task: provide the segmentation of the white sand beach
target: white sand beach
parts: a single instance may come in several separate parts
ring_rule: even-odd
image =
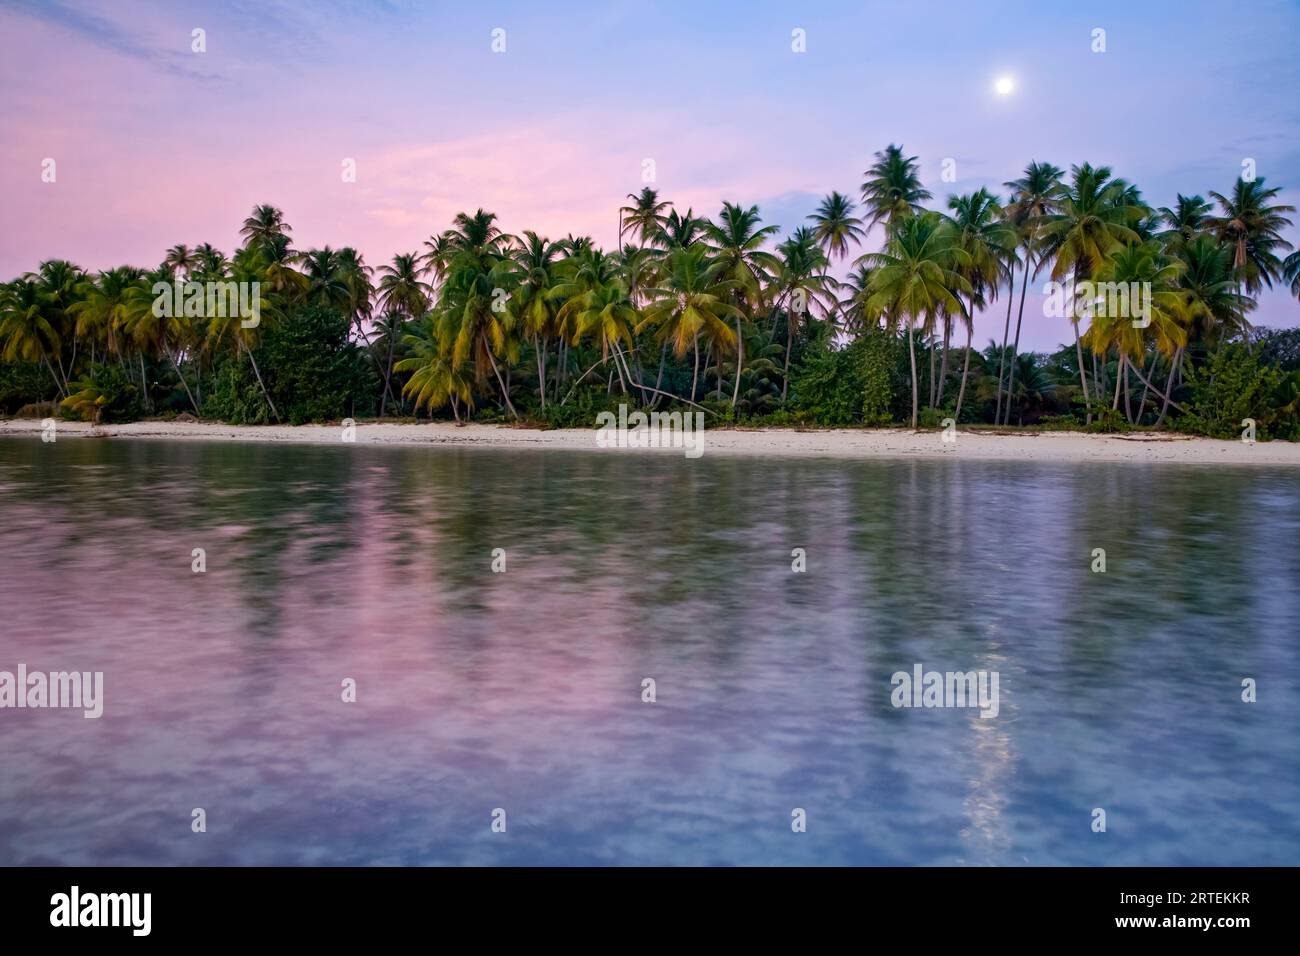
[[[1083,462],[1093,461],[1198,464],[1300,466],[1300,443],[1223,441],[1165,433],[1098,435],[1073,432],[1015,433],[958,431],[955,442],[945,443],[939,430],[879,429],[708,429],[703,433],[704,455],[801,456],[840,458],[962,458],[994,460]],[[501,425],[434,423],[361,423],[355,427],[355,444],[415,445],[586,450],[604,453],[638,453],[633,449],[598,448],[595,428],[545,430]],[[344,430],[338,425],[273,426],[233,426],[219,423],[146,421],[92,428],[88,424],[59,421],[55,440],[86,438],[122,438],[325,443],[342,443]],[[0,420],[0,436],[40,436],[41,421],[28,419]],[[639,453],[683,455],[682,449],[652,449]]]

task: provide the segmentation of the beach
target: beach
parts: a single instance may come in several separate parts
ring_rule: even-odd
[[[938,458],[1054,462],[1110,462],[1290,466],[1300,467],[1300,443],[1278,441],[1251,443],[1208,439],[1169,433],[1092,434],[1076,432],[1027,432],[957,431],[955,441],[945,442],[941,430],[857,429],[707,429],[703,434],[703,454],[764,457],[883,458]],[[517,449],[559,449],[631,454],[683,455],[682,448],[638,449],[597,447],[597,429],[540,429],[505,425],[436,423],[361,423],[355,426],[354,444],[417,445]],[[330,444],[345,441],[342,425],[236,426],[211,422],[181,422],[160,420],[96,426],[78,422],[57,422],[56,441],[87,437]],[[0,436],[40,436],[43,427],[37,419],[0,419]]]

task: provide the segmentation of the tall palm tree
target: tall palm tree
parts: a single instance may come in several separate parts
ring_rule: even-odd
[[[1291,250],[1291,245],[1281,237],[1281,231],[1293,224],[1284,214],[1296,211],[1294,206],[1271,202],[1281,190],[1277,187],[1265,188],[1265,180],[1261,178],[1248,182],[1241,179],[1236,180],[1231,198],[1211,190],[1210,195],[1219,203],[1221,214],[1211,218],[1210,225],[1220,239],[1232,247],[1234,268],[1245,292],[1257,293],[1265,286],[1271,288],[1274,280],[1281,277],[1284,270],[1279,254]]]
[[[1178,193],[1174,207],[1160,207],[1158,211],[1164,230],[1157,233],[1154,237],[1175,253],[1190,243],[1199,235],[1211,227],[1212,204],[1199,195],[1185,196]]]
[[[962,312],[961,296],[970,294],[971,286],[958,270],[967,264],[969,257],[957,244],[953,229],[938,213],[924,212],[917,215],[904,215],[896,221],[883,251],[864,255],[857,261],[872,268],[866,310],[871,317],[884,316],[893,321],[900,317],[907,320],[909,357],[911,370],[912,404],[911,425],[916,429],[918,422],[918,383],[914,331],[919,323],[929,323],[939,309]]]
[[[674,209],[663,219],[662,226],[653,237],[652,242],[662,249],[667,250],[685,248],[701,240],[706,234],[707,220],[693,216],[693,209],[688,209],[683,215]]]
[[[162,263],[173,271],[182,273],[187,276],[197,263],[196,253],[184,244],[179,244],[168,249]]]
[[[691,400],[695,398],[699,369],[699,341],[701,337],[711,338],[723,347],[731,346],[735,334],[727,322],[741,312],[732,302],[736,281],[721,278],[721,266],[710,259],[707,249],[697,243],[684,248],[676,248],[669,252],[660,285],[647,291],[650,303],[637,330],[656,328],[658,340],[669,345],[678,359],[683,358],[688,350],[694,349],[694,368],[692,377]]]
[[[775,293],[774,305],[785,304],[787,331],[782,385],[780,398],[783,403],[787,398],[791,353],[794,330],[808,312],[811,305],[819,305],[828,318],[838,305],[833,294],[838,284],[825,271],[830,262],[818,241],[815,231],[801,227],[777,248],[782,258],[774,283]]]
[[[556,281],[554,266],[558,250],[555,245],[531,230],[526,230],[511,253],[520,270],[519,282],[512,296],[512,312],[521,320],[523,333],[532,339],[537,365],[540,406],[544,412],[546,407],[546,385],[549,339],[556,334],[556,308],[551,293]]]
[[[1040,258],[1054,260],[1052,278],[1059,281],[1068,275],[1076,282],[1089,279],[1111,251],[1124,244],[1138,242],[1140,238],[1131,225],[1144,211],[1132,202],[1132,194],[1127,181],[1112,178],[1110,167],[1094,167],[1085,163],[1073,166],[1071,183],[1063,189],[1058,201],[1058,211],[1044,217],[1041,232],[1044,245]],[[1079,315],[1073,315],[1080,379],[1089,421],[1091,421],[1091,402],[1082,350]]]
[[[1064,172],[1050,163],[1031,161],[1019,178],[1003,184],[1011,191],[1010,203],[1005,211],[1008,221],[1017,229],[1023,251],[1022,270],[1022,286],[1018,309],[1014,342],[1010,355],[1017,356],[1023,319],[1026,293],[1031,270],[1036,277],[1043,260],[1038,250],[1039,230],[1044,219],[1058,211],[1058,202],[1063,189],[1061,181]],[[1015,360],[1009,363],[1007,395],[1014,394],[1014,379],[1019,366]],[[1015,260],[1008,260],[1008,327]],[[1000,407],[1002,396],[1002,372],[999,368],[997,402]],[[1009,424],[1011,403],[1007,400],[1004,420]],[[1004,328],[1003,355],[1006,350],[1006,328]]]
[[[445,234],[451,250],[435,310],[439,341],[450,346],[453,365],[458,368],[472,361],[477,383],[483,384],[489,371],[496,377],[504,405],[516,419],[519,415],[510,398],[509,389],[497,363],[498,354],[510,358],[517,345],[513,338],[513,321],[504,297],[511,293],[517,280],[517,265],[505,252],[511,239],[495,226],[495,214],[480,210],[473,215],[457,214],[453,228]]]
[[[735,315],[736,331],[737,365],[731,405],[735,407],[738,400],[744,364],[744,341],[741,323],[743,318],[752,318],[755,311],[762,306],[766,287],[781,267],[781,262],[776,256],[761,247],[780,230],[774,225],[759,227],[761,219],[757,205],[747,208],[725,201],[717,222],[707,227],[711,251],[718,262],[720,278],[733,280],[741,314]]]
[[[834,191],[823,199],[815,212],[808,217],[815,223],[813,234],[823,250],[828,261],[846,257],[849,251],[849,244],[858,245],[865,235],[861,219],[851,215],[856,207],[849,197]]]
[[[955,416],[959,420],[968,378],[974,315],[977,307],[981,309],[994,297],[1006,268],[1003,264],[1015,261],[1016,230],[1004,221],[998,200],[984,187],[974,193],[964,196],[951,196],[947,202],[952,214],[949,220],[956,246],[964,253],[960,264],[955,267],[968,285],[967,308],[960,312],[967,331],[965,354]],[[938,404],[942,406],[942,394],[947,372],[949,339],[951,324],[949,320],[945,325],[942,364],[937,393]]]
[[[890,230],[902,219],[921,213],[923,201],[932,198],[931,193],[924,188],[920,179],[917,157],[906,157],[900,145],[893,144],[874,154],[874,162],[864,173],[864,181],[861,187],[862,198],[868,214],[866,224],[868,229],[882,223]]]
[[[391,264],[379,268],[378,302],[386,315],[387,359],[385,365],[385,380],[391,385],[395,346],[405,322],[411,321],[424,314],[429,306],[430,287],[421,278],[423,270],[418,253],[413,252],[394,256]],[[388,391],[381,400],[380,418],[385,415]]]

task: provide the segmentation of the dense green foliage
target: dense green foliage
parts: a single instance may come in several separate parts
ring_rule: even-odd
[[[69,261],[52,260],[0,287],[0,415],[51,408],[102,421],[184,412],[236,423],[335,421],[347,417],[433,415],[591,427],[598,412],[619,406],[703,408],[712,422],[931,427],[950,417],[964,424],[1075,426],[1103,432],[1155,426],[1230,437],[1251,417],[1261,438],[1296,438],[1300,331],[1254,330],[1248,320],[1261,290],[1282,282],[1300,295],[1300,256],[1282,236],[1292,211],[1262,179],[1236,182],[1229,193],[1179,197],[1172,207],[1152,208],[1133,184],[1087,162],[1068,171],[1036,161],[1006,185],[1005,199],[986,189],[949,197],[935,210],[914,157],[893,145],[875,154],[855,200],[834,191],[783,241],[755,207],[726,202],[712,220],[673,206],[647,186],[620,210],[620,248],[603,251],[588,237],[503,234],[491,212],[461,213],[448,228],[375,270],[353,248],[296,250],[282,211],[258,205],[242,225],[242,246],[230,257],[209,245],[173,246],[155,269],[123,266],[91,275]],[[1090,293],[1066,293],[1076,337],[1052,354],[1021,352],[1027,288],[1046,280],[1148,289],[1143,324],[1126,311],[1094,310]],[[1001,318],[1002,335],[981,350],[972,341],[974,314]],[[214,287],[239,291],[239,314],[213,306]],[[879,249],[860,251],[874,226],[884,234]]]

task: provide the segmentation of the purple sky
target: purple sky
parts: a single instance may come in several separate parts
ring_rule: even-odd
[[[873,151],[898,141],[919,158],[937,207],[949,193],[999,186],[1033,158],[1064,166],[1088,160],[1138,183],[1153,205],[1171,205],[1177,192],[1229,191],[1247,156],[1289,204],[1300,205],[1300,7],[1290,2],[1142,2],[818,3],[604,3],[226,2],[222,4],[0,0],[0,277],[11,277],[57,255],[89,268],[156,264],[170,244],[209,241],[230,252],[242,219],[256,202],[284,208],[298,247],[354,245],[372,266],[419,245],[461,210],[492,209],[507,231],[589,234],[612,246],[623,197],[641,186],[642,160],[654,159],[661,196],[713,216],[724,199],[759,205],[765,220],[793,230],[832,188],[855,196]],[[1031,348],[1050,348],[1072,336],[1066,319],[1047,319],[1031,296],[1024,339]],[[1256,324],[1291,327],[1300,322],[1300,304],[1280,290],[1262,301]],[[1001,331],[1003,305],[976,323],[979,343]],[[1000,74],[1016,78],[1016,92],[1000,98],[992,87]],[[192,29],[206,29],[207,53],[191,53]],[[793,29],[806,30],[807,53],[791,52]],[[1091,52],[1093,28],[1106,30],[1106,53]],[[341,181],[343,159],[356,159],[357,182]],[[57,182],[40,181],[46,157],[57,161]],[[955,159],[957,181],[940,180],[943,159]],[[492,30],[505,29],[506,52],[492,53]]]

